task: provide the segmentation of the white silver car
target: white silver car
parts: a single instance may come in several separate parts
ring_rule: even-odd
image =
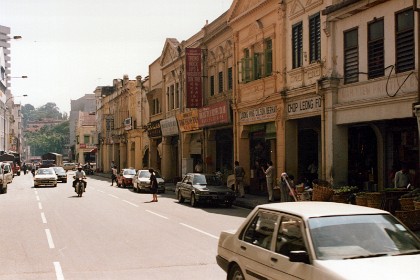
[[[366,279],[419,279],[420,271],[420,239],[388,212],[373,208],[330,202],[290,202],[261,205],[256,207],[237,231],[223,231],[220,235],[218,246],[217,264],[227,272],[227,279],[353,279],[357,280]]]
[[[150,174],[149,170],[138,170],[136,174],[133,179],[134,181],[133,186],[133,190],[136,192],[146,191],[150,191],[150,178],[151,174]],[[161,193],[165,193],[165,182],[158,171],[155,170],[155,174],[157,179],[158,185],[158,192]]]
[[[57,176],[53,168],[49,167],[50,168],[39,168],[36,172],[34,178],[34,187],[41,186],[41,185],[46,186],[51,186],[56,187],[57,185]]]
[[[6,162],[0,162],[0,194],[7,193],[8,184],[12,183],[13,177],[13,173],[12,168],[10,164]]]

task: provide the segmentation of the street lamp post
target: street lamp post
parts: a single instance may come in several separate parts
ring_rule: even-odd
[[[16,97],[25,97],[28,95],[26,94],[19,96],[12,96],[6,99],[6,100],[4,104],[4,122],[3,139],[3,145],[4,153],[6,153],[6,118],[7,102],[11,99],[12,99]]]

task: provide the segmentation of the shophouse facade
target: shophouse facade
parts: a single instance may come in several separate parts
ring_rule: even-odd
[[[75,161],[80,164],[92,163],[96,162],[96,147],[95,143],[96,133],[96,127],[95,114],[86,112],[80,112],[76,122],[75,139],[76,137],[75,154]]]
[[[285,151],[283,121],[283,105],[282,93],[285,87],[285,71],[284,16],[285,11],[279,1],[240,1],[234,0],[228,14],[228,24],[233,34],[234,58],[233,81],[233,117],[234,157],[246,171],[245,181],[251,193],[260,193],[265,192],[265,177],[261,169],[270,161],[274,163],[275,173],[274,178],[278,178],[281,172],[285,171]]]
[[[134,80],[129,80],[128,76],[124,75],[123,79],[113,79],[113,87],[99,87],[95,90],[95,94],[97,101],[97,119],[98,125],[96,131],[98,138],[97,145],[100,156],[99,157],[98,168],[106,172],[111,170],[111,160],[115,163],[119,169],[131,167],[138,169],[143,167],[143,162],[139,160],[143,146],[148,145],[142,140],[145,138],[141,126],[141,92],[146,90],[145,87],[146,82],[139,76]]]
[[[335,161],[340,168],[332,167],[331,178],[347,177],[349,183],[371,190],[382,189],[393,186],[393,175],[403,164],[407,164],[413,177],[418,179],[411,183],[418,186],[419,158],[419,147],[417,121],[412,109],[419,101],[418,63],[419,59],[418,27],[415,20],[419,15],[413,8],[413,1],[395,0],[397,1],[345,1],[328,6],[322,13],[325,18],[324,32],[328,34],[327,46],[332,52],[329,57],[332,67],[332,76],[336,77],[337,91],[330,99],[331,115],[330,124],[338,129],[333,131],[336,135],[331,141],[332,145],[339,146],[340,154],[334,153]]]
[[[194,167],[199,161],[202,165],[205,172],[211,173],[219,171],[226,176],[233,173],[234,151],[233,119],[232,102],[232,97],[234,81],[234,51],[233,34],[231,29],[227,23],[228,12],[226,12],[210,23],[205,25],[202,29],[204,33],[200,48],[202,51],[202,84],[203,100],[202,107],[198,109],[198,127],[202,132],[197,138],[201,146],[201,154],[195,158]]]
[[[113,116],[110,112],[109,98],[106,97],[110,95],[114,92],[114,88],[111,86],[98,86],[94,91],[96,103],[96,131],[97,139],[96,143],[97,149],[97,158],[96,167],[98,171],[102,172],[110,170],[110,164],[112,156],[109,154],[110,152],[106,147],[106,145],[111,143],[111,123],[113,126],[113,121],[111,122]]]
[[[92,113],[96,111],[96,98],[94,94],[85,94],[85,95],[77,99],[70,101],[69,127],[70,132],[69,145],[69,149],[62,154],[72,161],[77,160],[75,156],[76,144],[76,124],[78,120],[80,112],[85,112]],[[28,130],[32,129],[29,123],[27,126]],[[34,124],[37,125],[39,124]]]
[[[99,143],[104,164],[108,168],[112,159],[121,167],[130,165],[138,169],[152,167],[158,169],[166,179],[177,179],[187,172],[194,171],[195,164],[202,162],[204,172],[224,171],[231,174],[233,162],[237,159],[246,171],[245,181],[250,193],[265,193],[265,180],[260,171],[262,166],[270,161],[274,162],[276,183],[282,171],[293,174],[298,182],[320,178],[336,185],[356,185],[366,189],[383,189],[393,184],[390,175],[403,163],[407,163],[413,175],[417,175],[419,158],[418,126],[412,109],[419,101],[418,64],[418,40],[414,21],[418,16],[411,1],[404,0],[386,1],[308,1],[286,0],[242,1],[234,0],[229,10],[185,41],[167,38],[160,57],[149,65],[149,77],[142,82],[137,81],[134,95],[137,99],[122,98],[123,80],[113,84],[114,92],[101,99],[101,125]],[[131,117],[133,128],[126,130],[121,124]],[[316,165],[314,174],[307,168],[311,165]]]
[[[336,92],[336,79],[331,79],[330,52],[327,46],[327,33],[321,29],[326,17],[321,14],[328,1],[284,1],[279,7],[285,12],[284,18],[285,60],[285,87],[281,93],[283,104],[281,127],[279,141],[282,148],[283,160],[282,169],[289,174],[293,174],[296,182],[310,182],[315,179],[331,180],[332,166],[340,170],[343,166],[338,166],[335,160],[336,153],[340,154],[340,145],[334,137],[337,129],[330,122],[333,118],[331,113],[332,107],[331,100]]]
[[[179,177],[181,173],[182,160],[181,149],[181,137],[176,118],[176,115],[181,112],[181,107],[183,87],[184,77],[184,70],[183,61],[181,55],[181,45],[177,39],[173,38],[167,38],[164,45],[159,61],[160,69],[161,73],[157,74],[161,77],[161,85],[156,87],[156,99],[161,101],[161,107],[157,106],[158,110],[162,109],[162,119],[155,123],[157,128],[154,133],[156,150],[151,147],[150,153],[157,154],[157,147],[161,147],[162,157],[161,162],[161,171],[163,177],[169,179]],[[161,99],[158,99],[159,95],[158,92],[160,87]],[[159,118],[160,113],[157,113],[156,118]]]
[[[166,179],[169,174],[168,171],[171,166],[173,159],[168,153],[164,157],[163,150],[161,122],[164,118],[164,112],[162,109],[164,102],[164,98],[162,88],[162,74],[160,62],[160,57],[153,62],[153,63],[149,65],[148,89],[143,100],[144,105],[147,110],[144,115],[145,125],[144,127],[147,132],[147,134],[149,145],[143,147],[143,158],[144,166],[153,168],[161,172]],[[162,159],[165,158],[169,162],[165,165]]]
[[[155,98],[163,95],[161,99],[148,97],[148,102],[153,101],[150,110],[157,108],[156,104],[162,104],[163,114],[157,110],[155,116],[151,115],[151,131],[150,136],[156,142],[150,146],[151,158],[152,163],[154,155],[162,155],[160,161],[156,161],[156,166],[161,166],[163,176],[171,180],[176,180],[185,173],[194,171],[196,165],[201,165],[203,172],[212,172],[219,170],[227,174],[232,172],[233,152],[233,144],[231,100],[233,85],[233,46],[231,33],[226,20],[227,12],[212,22],[204,26],[201,30],[185,41],[179,42],[175,39],[167,39],[160,60],[162,75],[162,87],[155,90]]]

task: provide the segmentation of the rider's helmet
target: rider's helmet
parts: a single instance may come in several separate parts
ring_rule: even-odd
[[[79,165],[77,169],[79,170],[77,171],[82,171],[82,167],[80,166]]]

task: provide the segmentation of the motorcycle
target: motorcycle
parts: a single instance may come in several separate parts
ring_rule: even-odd
[[[82,178],[77,178],[76,181],[75,190],[78,196],[78,197],[82,197],[83,193],[85,190],[85,184]]]

